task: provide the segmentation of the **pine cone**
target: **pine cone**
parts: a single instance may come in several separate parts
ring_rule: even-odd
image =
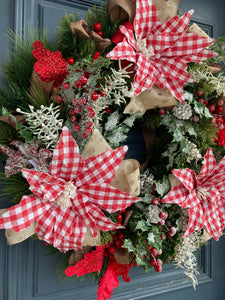
[[[187,120],[191,118],[192,114],[192,110],[191,106],[187,103],[181,104],[183,103],[178,103],[173,109],[172,111],[174,116],[178,118],[179,119],[183,120]]]

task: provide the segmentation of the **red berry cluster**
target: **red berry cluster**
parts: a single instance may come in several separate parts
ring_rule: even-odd
[[[163,211],[161,206],[160,203],[160,199],[153,199],[151,203],[152,205],[156,205],[160,208],[159,217],[161,219],[158,223],[158,225],[163,226],[165,227],[167,231],[166,233],[168,237],[173,237],[176,233],[176,228],[173,226],[171,226],[171,222],[169,221],[166,222],[166,221],[168,217],[168,213]],[[160,236],[162,240],[166,238],[166,237],[164,234]]]
[[[225,129],[224,128],[223,119],[222,114],[223,116],[223,110],[224,100],[222,99],[217,99],[216,102],[212,103],[210,103],[209,99],[204,98],[203,95],[203,91],[199,90],[197,91],[198,101],[201,103],[205,104],[209,110],[213,117],[212,122],[213,124],[214,122],[219,130]],[[195,121],[198,121],[196,120],[192,119]]]
[[[109,253],[111,254],[115,253],[116,249],[118,249],[122,248],[122,247],[124,243],[124,241],[123,241],[125,237],[124,233],[119,230],[117,230],[116,234],[113,235],[113,243],[108,244],[107,247]]]
[[[162,249],[158,250],[154,247],[151,247],[151,245],[147,245],[147,250],[148,250],[150,254],[149,253],[150,265],[153,266],[155,268],[156,272],[161,272],[162,270],[162,260],[158,258],[157,260],[156,258],[157,256],[162,254]]]
[[[94,26],[94,30],[98,35],[102,37],[103,36],[103,32],[101,30],[101,24],[99,23],[95,23]]]

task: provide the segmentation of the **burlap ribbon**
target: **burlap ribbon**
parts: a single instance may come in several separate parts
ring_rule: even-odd
[[[2,122],[6,123],[15,129],[16,129],[16,121],[22,124],[24,124],[26,121],[25,116],[21,114],[19,114],[16,112],[11,112],[10,115],[6,115],[0,116],[0,122]]]
[[[140,191],[140,184],[139,163],[135,160],[129,159],[123,161],[120,167],[117,171],[114,179],[111,185],[116,188],[135,196],[139,195]],[[85,147],[81,155],[85,159],[90,157],[96,155],[100,154],[111,148],[97,129],[95,129],[91,137]],[[19,243],[23,241],[31,236],[35,233],[36,222],[33,222],[29,227],[22,231],[16,232],[11,229],[6,229],[5,234],[7,239],[7,243],[10,245]],[[88,227],[82,246],[97,246],[101,244],[100,238],[100,234],[94,238],[89,228]],[[0,214],[2,214],[8,210],[6,209],[0,210]]]
[[[73,34],[77,34],[77,36],[81,39],[92,39],[96,44],[96,50],[100,52],[101,54],[106,48],[106,47],[110,45],[111,43],[110,39],[106,38],[103,38],[98,34],[92,30],[90,28],[87,23],[83,20],[78,20],[80,21],[72,22],[70,24],[70,29],[72,33]]]

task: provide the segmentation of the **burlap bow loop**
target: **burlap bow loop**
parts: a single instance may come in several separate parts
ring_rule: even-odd
[[[108,4],[108,11],[110,16],[112,20],[117,20],[118,18],[121,22],[125,22],[128,21],[132,23],[134,21],[136,10],[136,1],[134,0],[110,0]]]
[[[72,33],[73,34],[77,34],[77,36],[81,39],[85,39],[85,38],[89,39],[89,38],[93,40],[96,44],[96,48],[101,54],[106,48],[106,47],[110,45],[111,43],[110,39],[106,38],[103,38],[98,34],[92,30],[84,20],[78,20],[80,21],[72,22],[70,24],[70,29]]]

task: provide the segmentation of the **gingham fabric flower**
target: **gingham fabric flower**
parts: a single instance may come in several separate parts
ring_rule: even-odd
[[[0,144],[0,149],[9,157],[6,162],[5,173],[6,177],[9,177],[20,172],[24,168],[35,168],[39,170],[47,170],[49,166],[49,161],[52,156],[52,152],[40,146],[40,142],[38,141],[32,144],[28,144],[17,141],[12,141],[10,145],[17,147],[18,149],[17,151],[9,147]]]
[[[126,146],[113,150],[109,150],[99,155],[91,157],[85,160],[80,156],[78,146],[72,137],[68,129],[64,128],[62,132],[58,146],[54,151],[52,161],[48,173],[43,173],[33,170],[23,169],[22,173],[29,183],[33,195],[27,196],[23,196],[21,202],[4,213],[0,219],[0,228],[13,229],[17,231],[23,230],[36,220],[36,232],[39,238],[44,240],[55,247],[64,252],[70,249],[80,249],[88,226],[91,230],[95,238],[98,230],[106,231],[121,228],[121,225],[113,223],[110,219],[105,216],[102,210],[112,213],[126,208],[139,199],[114,188],[109,185],[122,161],[127,150]]]
[[[189,221],[187,229],[184,235],[185,238],[195,231],[200,230],[205,226],[210,235],[216,240],[222,235],[225,224],[225,156],[217,165],[215,158],[211,149],[208,149],[204,158],[204,164],[199,175],[197,177],[194,171],[189,169],[175,170],[172,171],[175,176],[182,182],[173,188],[162,200],[163,203],[174,203],[184,208],[189,208]]]
[[[177,99],[183,102],[183,86],[185,82],[194,82],[186,70],[188,62],[199,62],[216,55],[211,51],[204,49],[214,42],[214,39],[209,39],[205,37],[200,37],[195,33],[186,33],[187,28],[193,13],[193,9],[181,17],[177,16],[170,19],[165,23],[162,23],[157,15],[157,10],[152,0],[136,0],[136,14],[134,22],[134,34],[130,28],[120,25],[120,30],[124,37],[123,41],[119,43],[107,56],[112,59],[121,60],[128,60],[136,65],[136,74],[133,83],[134,96],[136,96],[146,89],[150,89],[154,83],[160,88],[168,88]]]

